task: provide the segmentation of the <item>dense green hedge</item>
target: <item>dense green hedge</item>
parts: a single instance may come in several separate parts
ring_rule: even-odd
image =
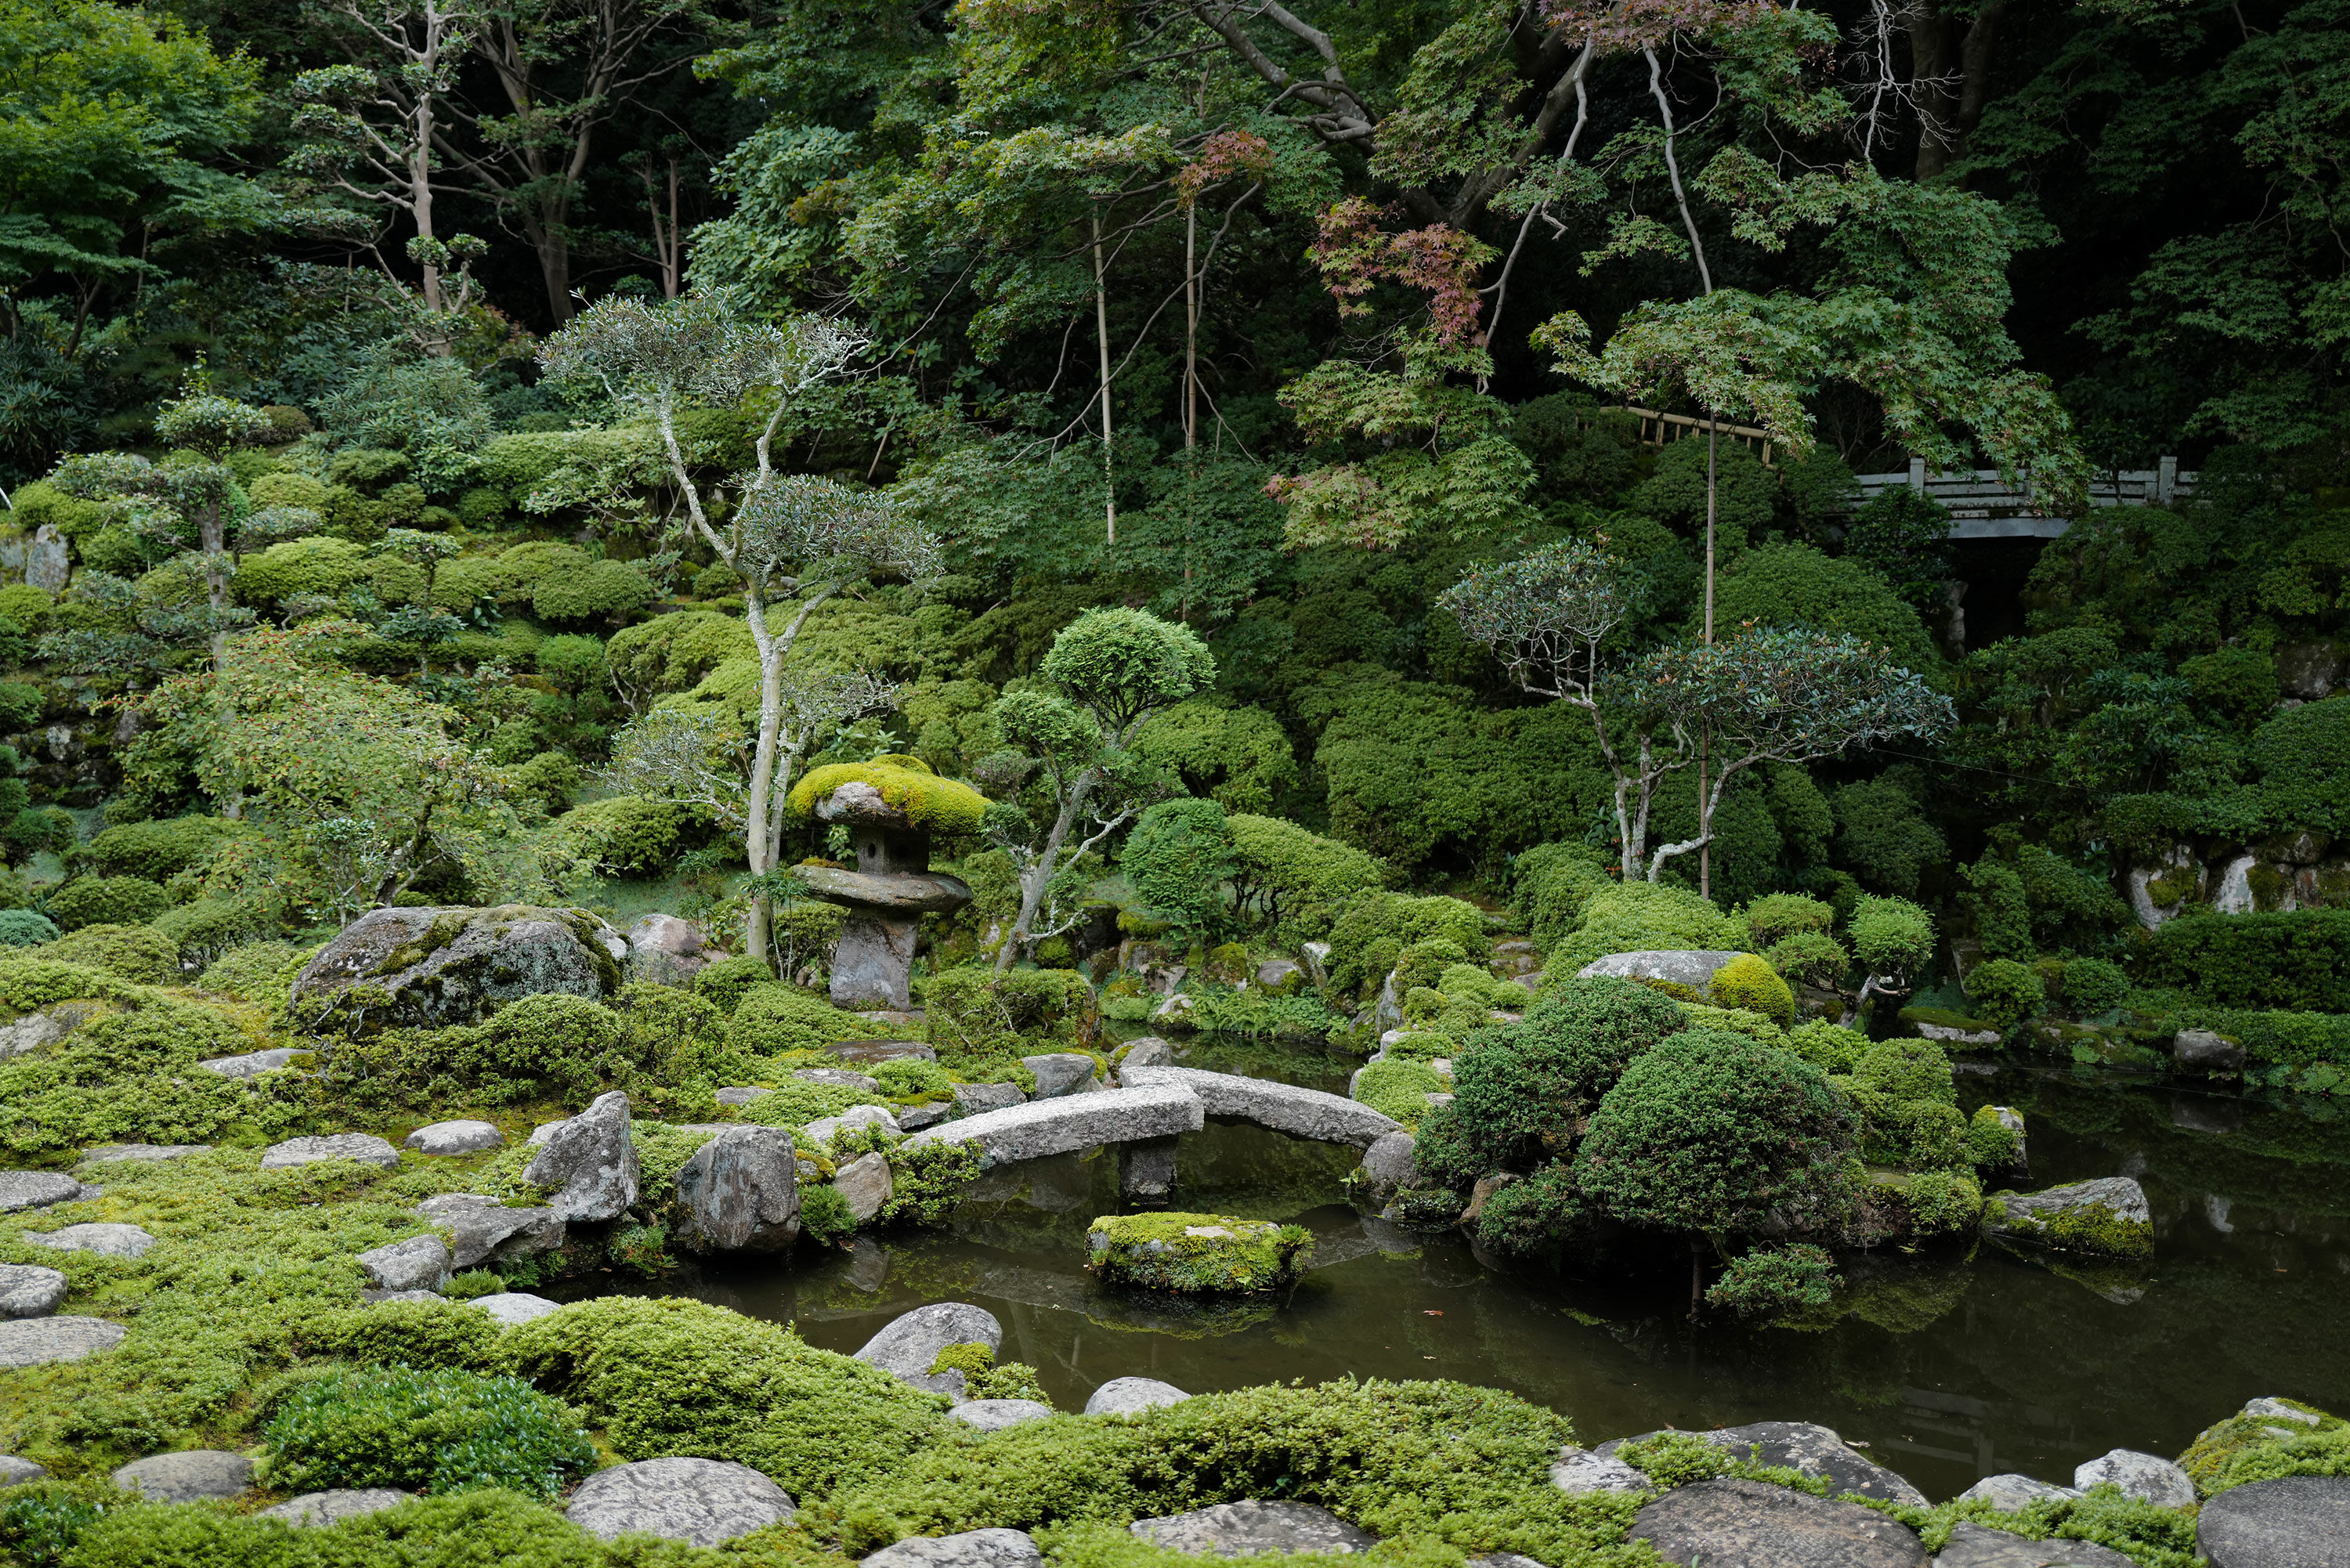
[[[2143,977],[2156,984],[2178,988],[2226,1007],[2350,1013],[2350,910],[2315,909],[2264,914],[2187,916],[2166,924],[2145,946]]]

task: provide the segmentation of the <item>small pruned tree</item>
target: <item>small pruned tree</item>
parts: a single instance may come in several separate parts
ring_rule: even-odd
[[[987,759],[991,784],[1014,783],[1033,773],[1050,821],[1042,830],[1025,809],[1005,801],[990,809],[985,826],[992,839],[1009,853],[1019,881],[1019,910],[995,957],[997,972],[1007,971],[1026,945],[1066,929],[1077,918],[1077,891],[1069,872],[1149,805],[1173,791],[1161,772],[1132,751],[1135,735],[1150,718],[1208,685],[1214,676],[1213,658],[1192,631],[1138,609],[1107,608],[1089,611],[1059,633],[1038,671],[1053,690],[1013,691],[997,701],[995,714],[1012,755]]]
[[[809,617],[821,603],[874,576],[923,578],[940,570],[939,545],[894,497],[820,477],[779,473],[773,462],[773,440],[785,421],[816,387],[845,375],[866,340],[830,320],[805,316],[781,327],[744,320],[723,301],[702,296],[656,303],[617,296],[597,302],[546,341],[539,359],[551,377],[595,385],[623,412],[647,422],[681,508],[681,529],[738,577],[762,674],[760,705],[741,818],[745,857],[755,882],[774,870],[784,798],[790,788],[785,663]],[[706,490],[682,425],[682,414],[696,407],[747,406],[764,415],[754,442],[754,467]],[[765,952],[769,940],[771,901],[754,892],[746,919],[747,951]]]
[[[1704,847],[1724,792],[1738,774],[1765,762],[1799,764],[1903,735],[1931,737],[1956,722],[1952,703],[1918,676],[1892,663],[1889,649],[1847,635],[1802,628],[1745,628],[1727,642],[1671,645],[1653,649],[1606,680],[1607,697],[1652,728],[1669,727],[1681,752],[1690,751],[1697,732],[1711,727],[1715,766],[1702,806],[1699,836],[1656,846],[1649,854],[1648,877],[1656,881],[1667,859]]]

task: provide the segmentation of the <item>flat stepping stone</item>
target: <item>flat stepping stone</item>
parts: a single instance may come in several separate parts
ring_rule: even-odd
[[[175,1158],[210,1151],[212,1145],[178,1145],[172,1146],[132,1143],[94,1147],[85,1151],[80,1161],[84,1165],[120,1160],[151,1162]]]
[[[317,1137],[298,1137],[269,1147],[259,1162],[262,1169],[288,1168],[318,1162],[346,1160],[374,1164],[388,1169],[399,1168],[400,1153],[387,1141],[372,1135],[348,1133]]]
[[[1942,1552],[1934,1559],[1935,1568],[2137,1568],[2132,1559],[2114,1550],[2091,1542],[2064,1540],[2034,1541],[1969,1521],[1957,1522]]]
[[[293,1065],[297,1058],[315,1054],[310,1050],[300,1048],[274,1048],[258,1052],[199,1061],[198,1065],[220,1075],[243,1080],[250,1080],[268,1072],[286,1069]]]
[[[2292,1476],[2234,1487],[2204,1503],[2198,1520],[2197,1546],[2214,1568],[2340,1568],[2350,1562],[2350,1477]]]
[[[1152,1084],[1007,1107],[941,1124],[910,1135],[909,1145],[918,1147],[938,1140],[972,1141],[980,1147],[983,1168],[1118,1142],[1172,1136],[1205,1127],[1205,1109],[1200,1096],[1180,1084]]]
[[[949,1417],[962,1421],[984,1432],[997,1431],[1032,1421],[1049,1418],[1054,1413],[1050,1407],[1037,1401],[1019,1398],[997,1398],[965,1401],[948,1411]]]
[[[1928,1507],[1924,1493],[1900,1475],[1870,1460],[1845,1443],[1834,1429],[1814,1423],[1763,1421],[1740,1427],[1690,1434],[1737,1457],[1768,1466],[1786,1467],[1828,1481],[1831,1497],[1849,1491],[1870,1499]],[[1603,1444],[1595,1452],[1602,1458],[1612,1457],[1623,1442],[1653,1438],[1660,1434],[1652,1431],[1634,1439],[1617,1439]]]
[[[118,1488],[139,1492],[153,1502],[174,1503],[237,1497],[251,1486],[254,1461],[241,1455],[222,1450],[198,1449],[158,1455],[128,1463],[114,1471],[111,1479]]]
[[[855,1358],[882,1369],[918,1388],[961,1401],[964,1397],[964,1376],[955,1368],[932,1376],[931,1369],[941,1351],[954,1345],[982,1344],[993,1354],[1000,1350],[1003,1333],[999,1320],[983,1309],[962,1302],[931,1303],[900,1315],[875,1334],[855,1355]]]
[[[326,1490],[303,1494],[258,1512],[260,1516],[281,1520],[298,1527],[316,1527],[380,1511],[410,1500],[415,1494],[397,1490],[378,1488]]]
[[[28,1231],[23,1234],[26,1241],[59,1250],[87,1251],[112,1258],[137,1259],[151,1247],[157,1239],[139,1226],[123,1223],[87,1223],[69,1226],[49,1232]]]
[[[663,1458],[618,1466],[597,1472],[583,1482],[565,1512],[568,1521],[604,1541],[633,1531],[707,1548],[795,1517],[795,1508],[789,1495],[763,1473],[738,1464],[692,1458]]]
[[[0,1320],[0,1368],[26,1366],[78,1361],[116,1347],[127,1333],[125,1325],[104,1319],[72,1314],[18,1320]]]
[[[861,1559],[860,1568],[1041,1568],[1041,1552],[1026,1532],[1004,1528],[989,1528],[938,1537],[910,1537]]]
[[[1377,1544],[1377,1537],[1321,1507],[1301,1503],[1249,1500],[1212,1506],[1175,1515],[1137,1521],[1128,1527],[1131,1534],[1167,1549],[1188,1553],[1229,1556],[1261,1553],[1358,1552]]]
[[[2181,1508],[2193,1506],[2198,1499],[2193,1481],[2179,1466],[2158,1456],[2117,1448],[2098,1459],[2083,1463],[2074,1471],[2074,1487],[2084,1493],[2095,1485],[2110,1482],[2119,1487],[2123,1494],[2162,1507]]]
[[[39,1266],[0,1263],[0,1319],[31,1319],[50,1316],[66,1297],[69,1286],[65,1274],[56,1270]]]
[[[1725,1479],[1692,1483],[1675,1490],[1640,1509],[1628,1538],[1648,1541],[1664,1560],[1690,1568],[1701,1563],[1703,1568],[1928,1568],[1931,1559],[1915,1532],[1859,1504],[1826,1501],[1787,1489],[1743,1480]]]
[[[1166,1382],[1145,1377],[1130,1376],[1113,1379],[1100,1386],[1089,1398],[1084,1408],[1085,1415],[1128,1414],[1178,1404],[1191,1397],[1184,1390]]]
[[[21,1484],[44,1478],[48,1474],[45,1467],[32,1460],[16,1456],[0,1454],[0,1488]]]
[[[484,1311],[503,1325],[511,1326],[533,1321],[561,1310],[561,1303],[537,1295],[521,1293],[502,1293],[475,1298],[465,1303]]]
[[[1954,1501],[1985,1500],[2002,1511],[2016,1511],[2032,1502],[2045,1498],[2068,1499],[2082,1495],[2075,1489],[2055,1485],[2017,1473],[2005,1473],[1982,1479],[1960,1494]]]
[[[64,1173],[26,1171],[0,1171],[0,1213],[13,1213],[99,1196],[101,1190]]]
[[[458,1119],[433,1123],[411,1132],[403,1141],[403,1147],[430,1156],[455,1156],[500,1147],[507,1141],[504,1133],[493,1124],[482,1120]]]
[[[1366,1148],[1385,1135],[1404,1131],[1399,1123],[1369,1106],[1338,1095],[1253,1077],[1171,1066],[1122,1068],[1121,1083],[1143,1085],[1179,1084],[1199,1096],[1208,1116],[1243,1119],[1294,1137]]]

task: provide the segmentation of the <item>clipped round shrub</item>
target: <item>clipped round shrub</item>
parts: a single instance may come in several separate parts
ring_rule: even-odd
[[[1480,1171],[1523,1166],[1564,1154],[1572,1143],[1576,1120],[1590,1114],[1635,1059],[1690,1026],[1688,1017],[1673,1002],[1636,982],[1614,978],[1574,979],[1529,1008],[1520,1023],[1488,1029],[1455,1060],[1454,1111],[1470,1143],[1482,1151]]]
[[[1719,1235],[1756,1231],[1776,1211],[1800,1228],[1827,1221],[1836,1208],[1839,1170],[1847,1147],[1842,1108],[1820,1069],[1798,1057],[1733,1033],[1690,1029],[1668,1037],[1633,1059],[1604,1098],[1576,1154],[1575,1171],[1586,1197],[1612,1217],[1634,1225]]]
[[[1336,995],[1348,997],[1378,985],[1408,949],[1425,944],[1430,956],[1441,950],[1431,944],[1451,943],[1449,955],[1426,971],[1431,981],[1444,965],[1489,951],[1483,912],[1471,903],[1442,896],[1417,896],[1375,889],[1356,897],[1330,929],[1329,987]]]
[[[1631,882],[1602,888],[1586,900],[1579,926],[1549,953],[1550,970],[1572,972],[1597,959],[1621,952],[1665,950],[1744,950],[1751,942],[1747,927],[1740,918],[1725,914],[1693,890],[1660,883]]]
[[[1931,916],[1914,903],[1898,898],[1864,896],[1858,899],[1847,929],[1854,952],[1874,975],[1896,988],[1907,989],[1932,960],[1935,944],[1935,929]]]
[[[1794,1010],[1794,996],[1786,982],[1766,960],[1747,952],[1730,961],[1714,972],[1710,988],[1714,1003],[1727,1009],[1743,1009],[1768,1017],[1783,1030],[1792,1021]]]
[[[833,1245],[851,1241],[858,1228],[858,1221],[847,1199],[831,1185],[809,1185],[800,1190],[800,1223],[805,1236],[818,1245]]]
[[[716,961],[702,968],[693,977],[693,990],[718,1008],[722,1013],[731,1014],[752,987],[774,982],[775,977],[765,961],[751,956],[733,956]]]
[[[171,895],[158,883],[137,877],[77,877],[49,893],[46,900],[47,913],[67,933],[92,925],[141,925],[153,919],[172,906]]]
[[[2065,1006],[2076,1015],[2087,1019],[2118,1007],[2128,994],[2129,981],[2121,968],[2108,961],[2093,958],[2079,958],[2067,961],[2063,967],[2060,986]]]
[[[57,962],[86,966],[134,982],[159,983],[180,974],[180,944],[151,927],[108,924],[80,926],[47,946],[42,955]]]
[[[600,559],[577,571],[556,571],[538,579],[532,589],[532,611],[545,620],[573,621],[627,613],[642,607],[656,597],[652,583],[635,566],[620,561]]]
[[[1969,1120],[1966,1136],[1967,1161],[1980,1170],[2001,1171],[2013,1166],[2024,1137],[2021,1129],[2008,1126],[2000,1116],[1998,1107],[1988,1105],[1980,1107]]]
[[[394,1366],[335,1372],[293,1388],[263,1430],[272,1484],[289,1491],[378,1487],[449,1492],[496,1487],[548,1499],[595,1464],[595,1450],[575,1411],[515,1377],[490,1377],[457,1369],[425,1371]]]
[[[1850,957],[1843,946],[1824,931],[1805,930],[1789,935],[1770,945],[1762,956],[1775,971],[1792,982],[1810,984],[1824,989],[1833,987],[1850,965]]]
[[[1224,808],[1212,800],[1181,799],[1159,803],[1145,810],[1129,835],[1119,867],[1149,909],[1167,917],[1186,935],[1211,936],[1224,923],[1226,912],[1224,888],[1234,868]]]
[[[88,852],[91,864],[105,876],[140,877],[161,884],[179,872],[207,867],[228,840],[252,832],[248,826],[217,817],[182,816],[126,824],[103,830],[88,842]]]
[[[201,989],[240,1001],[257,1002],[281,1002],[287,994],[293,976],[307,955],[304,950],[281,941],[262,941],[234,948],[214,959],[203,971],[197,982]]]
[[[869,1035],[873,1025],[860,1015],[837,1010],[817,996],[785,984],[771,981],[753,986],[734,1007],[727,1030],[728,1044],[736,1049],[764,1056],[793,1050],[818,1050],[834,1043]]]
[[[236,570],[236,587],[239,597],[251,604],[282,603],[301,595],[334,595],[369,576],[369,565],[362,546],[344,539],[317,535],[272,545],[260,554],[244,557]]]
[[[1871,1044],[1866,1033],[1821,1020],[1811,1020],[1789,1032],[1789,1046],[1798,1054],[1832,1075],[1849,1075]]]
[[[1777,892],[1752,900],[1742,909],[1753,943],[1764,948],[1803,933],[1828,933],[1835,921],[1835,910],[1829,904],[1801,895]]]
[[[59,935],[57,927],[47,917],[29,909],[0,909],[0,947],[26,948],[54,942]]]
[[[282,469],[256,476],[244,486],[248,497],[255,507],[283,506],[323,510],[328,502],[328,487],[325,483],[306,473]]]
[[[1967,974],[1963,989],[1978,1016],[2003,1030],[2012,1029],[2043,1012],[2046,999],[2044,983],[2034,967],[2011,959],[1996,959],[1980,963]]]
[[[536,651],[536,665],[538,672],[570,691],[578,692],[603,682],[607,670],[607,658],[604,642],[592,637],[566,634],[549,638]]]
[[[1803,1308],[1826,1306],[1838,1282],[1830,1255],[1818,1246],[1798,1244],[1786,1247],[1756,1250],[1733,1260],[1720,1280],[1706,1290],[1705,1302],[1711,1307],[1731,1311],[1742,1317],[1771,1316]]]
[[[173,942],[183,962],[208,963],[215,956],[256,940],[277,925],[275,917],[264,905],[242,899],[204,898],[168,909],[151,922],[153,929]]]
[[[577,844],[610,874],[626,877],[657,875],[674,860],[682,836],[693,827],[691,808],[675,801],[647,795],[619,794],[567,811],[556,826],[562,836]]]
[[[1488,1198],[1478,1220],[1477,1241],[1501,1253],[1517,1255],[1534,1252],[1565,1239],[1585,1218],[1585,1207],[1571,1168],[1559,1164],[1546,1167],[1527,1179],[1506,1186]]]

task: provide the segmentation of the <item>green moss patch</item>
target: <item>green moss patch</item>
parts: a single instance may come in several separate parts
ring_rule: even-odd
[[[1258,1293],[1284,1288],[1304,1273],[1312,1251],[1312,1237],[1304,1228],[1217,1215],[1172,1213],[1098,1217],[1088,1230],[1089,1270],[1101,1280],[1186,1293]]]
[[[813,813],[816,803],[847,784],[861,783],[875,788],[886,804],[905,815],[911,826],[937,834],[952,835],[976,833],[989,802],[968,784],[937,776],[926,763],[912,756],[889,755],[863,763],[829,764],[811,770],[791,789],[787,805],[795,815],[805,819]]]

